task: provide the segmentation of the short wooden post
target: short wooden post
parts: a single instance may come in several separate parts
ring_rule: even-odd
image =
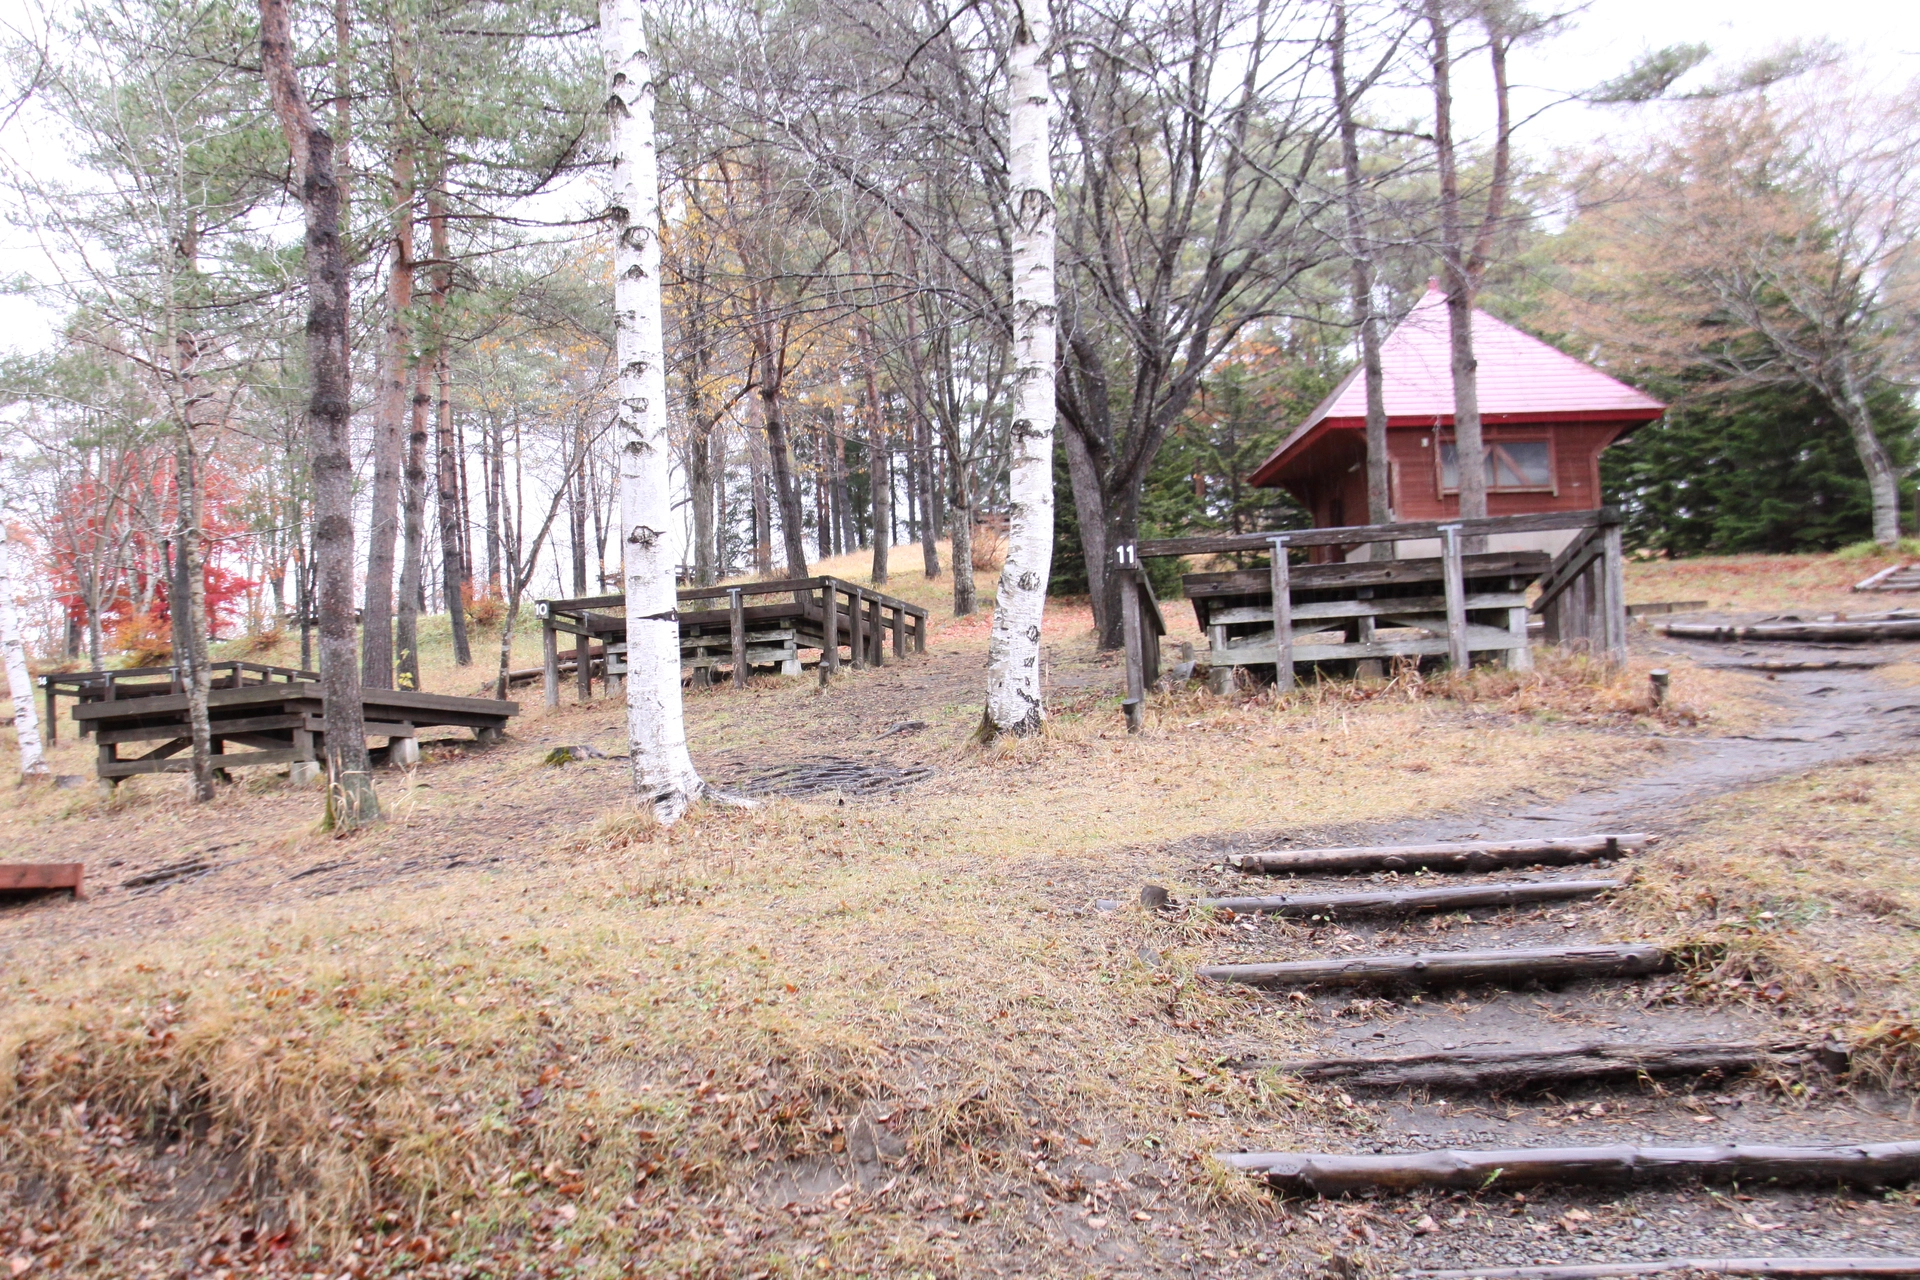
[[[1290,587],[1290,567],[1288,559],[1288,539],[1283,536],[1270,539],[1272,561],[1270,578],[1276,661],[1276,688],[1289,691],[1295,685]]]
[[[928,621],[928,615],[924,613],[914,615],[913,622],[915,654],[924,655],[926,651],[926,645]]]
[[[730,589],[728,597],[732,671],[732,683],[735,688],[746,688],[748,678],[743,593],[739,587]]]
[[[1508,651],[1508,665],[1511,670],[1530,671],[1533,667],[1528,629],[1530,617],[1529,610],[1523,606],[1508,609],[1508,628],[1514,639],[1514,647]],[[1523,591],[1526,580],[1521,579],[1518,584]]]
[[[1130,544],[1116,549],[1115,573],[1119,574],[1125,658],[1126,697],[1123,703],[1128,731],[1137,734],[1143,725],[1145,683],[1144,676],[1144,631],[1141,609],[1137,564]]]
[[[823,579],[822,593],[823,609],[823,646],[818,670],[820,683],[824,686],[839,669],[839,595],[837,582],[832,578]]]
[[[588,636],[578,636],[576,640],[575,654],[576,666],[576,690],[578,699],[581,703],[590,702],[592,673],[591,640]]]
[[[902,658],[906,655],[905,636],[906,611],[903,605],[896,604],[893,608],[892,631],[893,651],[896,659]]]
[[[850,645],[851,664],[854,671],[864,670],[867,665],[867,646],[865,610],[865,591],[856,587],[848,587],[849,603]]]
[[[1627,659],[1628,632],[1624,582],[1623,530],[1620,524],[1614,523],[1604,527],[1603,573],[1603,587],[1605,639],[1609,659],[1616,664],[1624,664]]]
[[[1440,528],[1443,539],[1443,581],[1445,597],[1449,661],[1455,670],[1464,671],[1471,665],[1467,639],[1463,564],[1459,525],[1447,525]]]
[[[47,742],[50,746],[57,742],[56,693],[52,677],[42,677],[46,693],[45,697],[46,709],[45,715]]]
[[[559,705],[559,675],[557,649],[557,634],[551,617],[543,620],[543,661],[545,706],[556,709]]]
[[[878,593],[870,595],[871,616],[868,631],[871,654],[870,662],[875,667],[885,666],[886,632],[883,599]]]

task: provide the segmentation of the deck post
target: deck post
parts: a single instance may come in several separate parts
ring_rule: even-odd
[[[1446,611],[1449,660],[1454,671],[1465,671],[1470,665],[1466,628],[1465,595],[1460,527],[1456,524],[1441,527],[1443,542],[1442,569]]]
[[[925,612],[914,616],[915,654],[924,655],[926,651],[927,628],[929,615]]]
[[[1603,532],[1602,580],[1603,620],[1605,643],[1609,659],[1617,666],[1627,661],[1627,617],[1625,600],[1623,534],[1621,524],[1616,521],[1605,526]]]
[[[885,608],[882,596],[876,592],[871,595],[871,618],[868,630],[872,665],[877,668],[885,666],[886,634]]]
[[[849,603],[850,648],[851,664],[853,671],[863,671],[867,665],[867,640],[865,632],[865,592],[861,588],[848,586]]]
[[[559,677],[557,647],[557,634],[551,616],[542,620],[544,687],[545,706],[550,709],[559,707]]]
[[[742,590],[737,587],[728,592],[732,672],[732,683],[735,688],[745,688],[747,684],[746,634]]]
[[[1288,538],[1280,536],[1270,539],[1272,561],[1270,574],[1276,661],[1276,688],[1283,690],[1293,689],[1295,682],[1293,659],[1293,632],[1291,616],[1290,567],[1288,560]]]
[[[838,611],[839,597],[837,581],[831,578],[825,578],[822,587],[823,615],[823,646],[818,670],[820,683],[824,686],[839,669],[839,615]]]
[[[905,627],[906,615],[904,606],[897,604],[893,608],[892,631],[893,652],[896,659],[904,658],[906,653],[905,638]]]
[[[45,719],[46,723],[47,742],[49,746],[54,745],[57,741],[56,696],[55,687],[51,676],[42,677],[46,693],[45,699],[46,705]]]
[[[1515,646],[1508,651],[1508,665],[1511,670],[1530,671],[1533,667],[1528,629],[1531,614],[1525,606],[1509,608],[1508,613],[1508,629],[1514,635]],[[1524,593],[1526,585],[1524,579],[1517,582],[1518,590]],[[1511,579],[1509,586],[1517,585]]]
[[[592,673],[591,640],[590,635],[576,636],[575,656],[576,664],[576,688],[578,700],[582,703],[590,702],[592,694]]]
[[[1123,706],[1129,733],[1139,733],[1143,727],[1145,683],[1144,645],[1145,639],[1139,596],[1138,567],[1131,544],[1124,544],[1115,551],[1116,566],[1121,582],[1122,625],[1125,660],[1126,697]]]

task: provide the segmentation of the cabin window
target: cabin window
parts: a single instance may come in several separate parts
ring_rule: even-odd
[[[1551,445],[1548,439],[1523,440],[1495,438],[1485,440],[1487,488],[1491,491],[1554,491]],[[1454,441],[1444,441],[1438,450],[1443,493],[1457,492],[1459,485],[1457,447]]]

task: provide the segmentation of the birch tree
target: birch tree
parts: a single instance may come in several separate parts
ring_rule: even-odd
[[[0,519],[0,654],[3,654],[20,758],[22,780],[46,779],[50,772],[44,759],[32,679],[27,663],[17,616],[17,589],[12,560],[12,544],[4,519]]]
[[[628,736],[636,792],[649,801],[662,824],[675,822],[704,789],[688,751],[683,714],[675,568],[668,534],[672,517],[662,301],[658,163],[655,146],[653,65],[644,27],[645,0],[601,0],[600,19],[607,78],[613,174],[611,219],[615,233],[615,333],[623,570],[628,652]]]
[[[1015,411],[1010,436],[1008,551],[1000,578],[989,651],[989,685],[983,736],[1034,733],[1044,717],[1039,669],[1040,640],[1053,543],[1053,453],[1056,353],[1054,255],[1055,216],[1050,154],[1052,95],[1048,65],[1051,28],[1045,0],[1015,0],[1008,87]]]

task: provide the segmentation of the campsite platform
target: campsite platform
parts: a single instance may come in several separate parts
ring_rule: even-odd
[[[215,769],[284,764],[317,764],[324,755],[324,700],[317,682],[278,681],[213,689],[208,696]],[[98,743],[97,776],[109,784],[139,774],[187,771],[191,736],[186,693],[165,693],[83,703],[72,709],[73,717]],[[387,739],[375,758],[394,762],[417,758],[417,738],[422,729],[469,728],[480,742],[496,741],[519,708],[516,702],[398,690],[367,689],[363,695],[366,736]],[[157,743],[138,757],[121,758],[121,745]]]

